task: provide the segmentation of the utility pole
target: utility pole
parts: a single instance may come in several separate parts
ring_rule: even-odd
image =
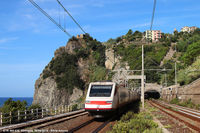
[[[177,75],[176,70],[177,72],[176,67],[176,58],[175,61],[175,85],[178,85],[177,84]],[[179,87],[175,86],[176,88],[176,97],[178,97],[178,88]],[[175,45],[175,55],[176,53],[176,43]]]
[[[141,96],[142,108],[144,111],[144,45],[142,45],[142,72],[141,76],[142,74],[141,87]]]
[[[167,87],[167,81],[166,72],[165,75],[165,87]]]

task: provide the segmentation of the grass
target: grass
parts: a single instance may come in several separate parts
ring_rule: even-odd
[[[169,125],[165,125],[164,128],[168,128],[167,129],[172,127],[172,126],[168,124]]]
[[[173,104],[179,105],[185,107],[193,108],[196,109],[200,109],[200,104],[194,104],[191,99],[185,100],[187,101],[182,102],[177,98],[175,98],[171,100],[170,103]]]
[[[123,132],[138,133],[162,133],[162,131],[159,127],[158,129],[158,124],[153,121],[153,119],[152,115],[148,112],[147,112],[144,111],[137,114],[132,112],[129,112],[125,114],[121,117],[120,121],[119,121],[114,125],[112,129],[109,133],[119,133]]]

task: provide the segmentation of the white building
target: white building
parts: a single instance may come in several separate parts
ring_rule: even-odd
[[[158,41],[161,37],[161,30],[146,30],[145,38],[149,40],[151,39],[151,40],[155,42],[156,41]]]
[[[189,32],[187,33],[193,32],[198,28],[194,26],[190,27],[186,26],[181,28],[181,32]]]

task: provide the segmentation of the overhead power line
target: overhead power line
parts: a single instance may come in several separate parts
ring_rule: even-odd
[[[153,23],[155,11],[156,5],[156,0],[154,0],[153,10],[151,22],[150,32],[152,29]]]
[[[80,25],[73,17],[66,9],[60,2],[59,0],[57,0],[57,1],[64,10],[72,19],[82,31],[86,34],[86,33]]]
[[[51,21],[65,33],[70,37],[73,37],[59,24],[50,16],[41,8],[40,7],[40,6],[36,4],[33,0],[29,0],[29,2],[30,2],[41,12]]]

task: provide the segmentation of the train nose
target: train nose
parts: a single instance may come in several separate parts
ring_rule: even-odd
[[[85,109],[90,110],[88,109],[94,110],[98,110],[96,111],[111,109],[112,107],[112,101],[86,101],[85,104]]]

